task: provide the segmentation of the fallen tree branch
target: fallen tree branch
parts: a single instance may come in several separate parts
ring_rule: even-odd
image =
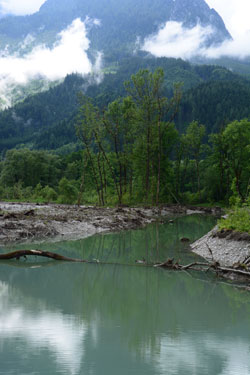
[[[154,267],[169,268],[167,269],[175,270],[179,270],[181,271],[190,269],[197,270],[202,270],[199,268],[200,269],[194,268],[198,266],[201,267],[208,267],[207,271],[208,270],[211,269],[218,273],[220,272],[223,273],[233,273],[250,277],[250,271],[242,270],[234,268],[227,267],[223,267],[217,262],[212,263],[194,262],[187,265],[180,265],[177,261],[175,264],[173,259],[168,259],[167,261],[159,264],[155,264]]]
[[[190,264],[186,265],[181,265],[177,262],[174,262],[174,261],[173,257],[172,259],[168,259],[168,260],[162,263],[156,264],[154,264],[154,267],[169,268],[167,269],[178,270],[184,270],[193,269],[193,267],[198,266],[207,267],[211,267],[211,264],[207,263],[198,262],[194,262]]]
[[[212,259],[214,262],[214,258],[213,253],[207,242],[206,241],[206,245],[210,254],[211,254]]]
[[[211,265],[212,264],[207,263],[196,262],[183,266],[181,266],[181,270],[186,270],[192,268],[196,266],[209,267],[210,269]]]
[[[234,273],[239,275],[246,276],[250,278],[250,271],[233,268],[227,267],[223,267],[217,262],[212,263],[194,262],[187,265],[182,265],[177,262],[174,262],[174,257],[162,263],[153,264],[145,264],[145,262],[140,265],[166,268],[172,270],[184,271],[189,269],[196,270],[201,270],[201,268],[195,268],[198,267],[208,267],[208,270],[211,269],[218,273]],[[0,254],[0,260],[7,260],[14,259],[18,260],[22,257],[27,259],[27,256],[35,256],[51,258],[52,259],[62,261],[76,262],[87,263],[110,264],[111,263],[101,262],[97,260],[90,262],[86,260],[82,259],[77,259],[64,256],[59,254],[46,251],[38,250],[20,250],[4,254]]]
[[[56,253],[48,252],[49,251],[33,250],[19,250],[17,251],[4,254],[0,254],[0,260],[6,260],[15,259],[19,260],[22,257],[26,258],[28,256],[37,256],[51,258],[57,260],[64,261],[77,262],[81,262],[86,263],[87,261],[85,260],[72,258],[63,256]]]
[[[241,270],[232,268],[222,267],[218,267],[218,269],[224,272],[231,272],[242,275],[247,276],[249,276],[250,278],[250,272],[248,271]]]
[[[247,264],[246,265],[250,264],[250,256],[248,255],[243,262],[243,264]]]

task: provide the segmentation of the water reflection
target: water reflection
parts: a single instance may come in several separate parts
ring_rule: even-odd
[[[7,340],[17,341],[17,346],[15,347],[16,355],[31,352],[40,352],[45,349],[50,352],[59,368],[61,367],[68,374],[79,374],[84,353],[84,344],[86,335],[88,331],[86,324],[72,316],[63,314],[58,311],[50,311],[43,307],[37,309],[37,301],[26,301],[18,295],[18,291],[9,287],[7,283],[0,283],[0,342],[3,350],[8,343]]]
[[[249,347],[250,343],[250,296],[245,292],[240,292],[229,285],[210,280],[200,280],[190,275],[151,269],[139,269],[132,267],[66,264],[53,267],[28,270],[24,276],[22,268],[10,273],[9,267],[1,269],[1,277],[13,279],[9,284],[5,281],[0,284],[0,302],[1,306],[0,323],[1,362],[3,374],[27,374],[26,369],[29,364],[36,368],[38,374],[96,374],[101,375],[124,374],[197,374],[246,375],[250,373]],[[28,357],[23,359],[23,353],[28,353]]]
[[[160,375],[164,374],[191,375],[250,375],[250,294],[218,280],[209,274],[181,273],[151,268],[114,265],[57,263],[43,263],[41,268],[30,268],[31,263],[13,261],[15,267],[11,267],[7,264],[0,263],[0,374],[19,375],[23,374],[122,375]],[[172,225],[158,226],[150,226],[145,230],[95,237],[81,241],[61,243],[57,245],[64,252],[75,256],[78,250],[82,257],[91,257],[134,264],[134,259],[142,257],[146,252],[151,260],[178,254],[185,262],[191,255],[189,251],[180,241],[180,236],[186,237],[197,236],[197,230],[189,217],[186,226],[184,221],[178,221]],[[206,225],[202,223],[203,230]]]
[[[235,340],[231,338],[222,340],[214,335],[196,333],[192,332],[192,335],[185,334],[181,334],[178,339],[174,339],[169,336],[163,337],[160,344],[158,355],[153,358],[150,350],[147,354],[147,360],[150,364],[153,360],[158,374],[197,374],[240,375],[250,375],[249,346],[249,342],[241,339]]]
[[[70,241],[64,241],[56,243],[43,244],[39,244],[39,249],[59,252],[68,256],[79,257],[89,260],[97,259],[103,262],[129,264],[134,264],[136,259],[144,259],[149,263],[154,263],[163,261],[169,257],[173,257],[177,260],[181,260],[187,262],[200,258],[191,252],[188,243],[182,243],[181,238],[185,237],[190,239],[191,242],[205,234],[214,226],[216,220],[213,216],[198,215],[200,214],[174,218],[173,223],[168,222],[164,225],[157,223],[149,225],[144,229],[129,231],[124,231],[117,233],[96,235],[82,240]],[[24,246],[17,245],[17,248],[34,248],[34,244],[30,245],[25,244]]]

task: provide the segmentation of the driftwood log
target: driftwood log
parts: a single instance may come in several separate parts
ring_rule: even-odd
[[[184,271],[189,270],[204,271],[212,270],[219,274],[225,274],[232,273],[246,277],[250,279],[250,271],[248,265],[243,264],[240,270],[237,266],[237,268],[223,267],[217,262],[210,263],[198,262],[194,262],[187,265],[182,265],[177,262],[174,262],[173,258],[162,263],[152,264],[147,264],[145,260],[141,261],[135,261],[141,266],[150,266],[163,268],[171,270]],[[92,261],[88,261],[83,259],[79,259],[67,257],[56,253],[46,251],[38,250],[18,250],[16,251],[4,254],[0,254],[0,260],[9,260],[14,259],[18,260],[23,257],[23,258],[27,258],[27,256],[34,256],[50,258],[56,260],[61,261],[76,262],[87,263],[110,264],[105,262],[100,262],[97,258]]]
[[[206,271],[211,270],[209,269],[213,270],[218,273],[232,273],[244,276],[250,278],[250,269],[249,271],[247,265],[242,264],[242,266],[246,266],[245,270],[237,268],[225,267],[221,266],[218,262],[208,263],[198,262],[194,262],[187,265],[181,265],[177,262],[174,262],[174,258],[170,259],[169,259],[165,262],[153,265],[155,266],[153,267],[158,267],[165,268],[173,270],[178,270],[182,271],[190,269],[195,270],[203,270],[203,267],[206,267]],[[202,268],[197,268],[197,267],[201,267]]]
[[[22,257],[26,258],[28,256],[35,256],[51,258],[57,260],[61,261],[80,262],[86,263],[87,261],[85,260],[72,258],[63,256],[56,253],[48,252],[49,251],[33,250],[19,250],[17,251],[4,254],[0,254],[0,260],[7,260],[14,259],[18,260]]]

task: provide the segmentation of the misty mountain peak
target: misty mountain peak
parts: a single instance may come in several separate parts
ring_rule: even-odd
[[[142,40],[148,36],[157,32],[162,25],[168,21],[174,21],[182,23],[184,27],[191,28],[198,24],[204,27],[211,26],[214,31],[213,35],[208,39],[210,44],[221,42],[231,37],[222,19],[215,10],[211,9],[204,0],[93,0],[47,0],[41,7],[39,12],[33,15],[24,17],[10,17],[0,20],[0,39],[4,48],[3,41],[9,44],[15,43],[27,34],[35,34],[40,41],[51,42],[61,30],[65,29],[75,18],[80,18],[84,20],[88,17],[101,20],[101,26],[92,28],[89,33],[92,49],[102,51],[109,56],[112,54],[118,55],[129,54],[134,50],[136,41],[139,37]]]

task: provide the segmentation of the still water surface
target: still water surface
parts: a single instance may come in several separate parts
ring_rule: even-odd
[[[180,242],[180,238],[188,237],[192,240],[201,236],[214,225],[214,218],[194,215],[176,219],[173,224],[153,224],[142,230],[95,236],[83,240],[29,246],[55,251],[72,256],[88,259],[97,259],[111,263],[120,263],[124,265],[74,264],[43,260],[23,262],[14,261],[0,264],[0,374],[9,375],[61,374],[70,375],[156,375],[160,374],[195,375],[250,375],[250,293],[218,280],[212,275],[197,273],[185,273],[135,266],[135,260],[144,258],[151,262],[160,261],[173,256],[185,263],[198,258],[191,254],[187,245]],[[27,244],[17,248],[28,248]]]

